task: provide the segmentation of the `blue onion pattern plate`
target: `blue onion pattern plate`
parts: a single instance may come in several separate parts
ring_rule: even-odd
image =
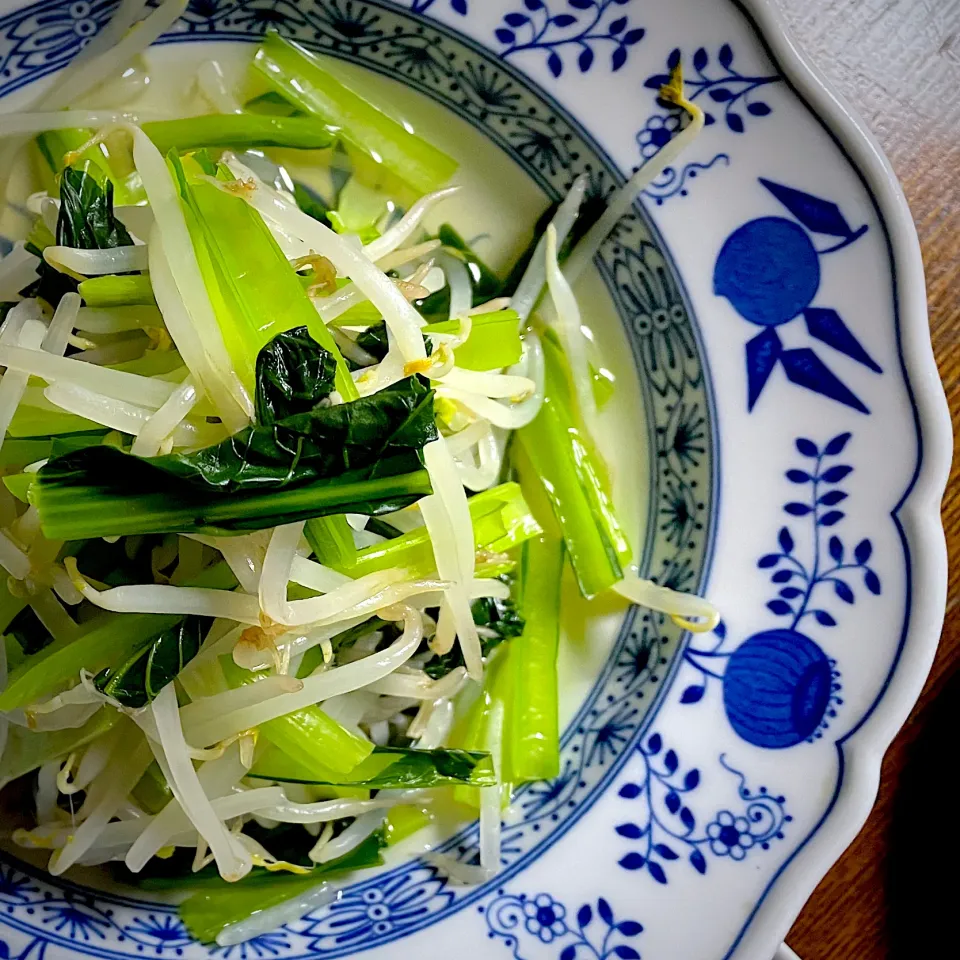
[[[600,251],[590,300],[614,320],[606,342],[619,343],[635,384],[618,395],[617,423],[638,452],[617,496],[633,503],[643,571],[676,588],[705,591],[725,616],[713,635],[690,637],[642,610],[611,612],[598,643],[603,655],[564,665],[571,691],[560,778],[521,789],[504,821],[502,874],[482,887],[458,887],[414,855],[347,887],[339,901],[289,926],[219,953],[254,958],[367,956],[531,960],[767,960],[813,887],[861,825],[875,796],[881,755],[917,697],[933,656],[944,609],[946,562],[938,509],[951,454],[949,419],[929,344],[920,252],[905,200],[871,136],[791,44],[769,0],[677,0],[669,5],[620,0],[193,0],[157,55],[161,66],[258,38],[271,26],[313,49],[401,82],[440,113],[477,132],[536,197],[557,199],[580,172],[589,174],[593,194],[605,194],[669,141],[681,118],[656,95],[672,65],[683,60],[690,96],[707,111],[706,131],[679,163],[661,175]],[[0,957],[5,960],[203,956],[169,905],[60,881],[6,853],[0,861]],[[12,110],[18,91],[63,67],[109,19],[115,0],[42,0],[36,4],[0,3],[0,94]],[[476,855],[475,827],[447,839],[446,851],[466,861]]]

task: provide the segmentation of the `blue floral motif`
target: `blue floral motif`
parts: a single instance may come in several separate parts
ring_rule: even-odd
[[[94,939],[104,940],[111,923],[99,913],[71,899],[65,899],[60,901],[43,904],[43,923],[50,925],[55,932],[75,940],[82,940],[88,942]]]
[[[761,177],[759,182],[796,218],[766,217],[746,222],[725,241],[714,268],[714,293],[727,299],[743,318],[762,330],[746,344],[747,410],[753,410],[778,363],[789,381],[868,415],[869,411],[862,401],[831,371],[811,347],[785,349],[775,329],[802,316],[810,336],[878,374],[882,371],[834,309],[813,306],[821,280],[820,258],[844,249],[866,233],[866,224],[853,230],[835,203]],[[811,234],[833,238],[836,242],[820,250],[815,246]]]
[[[690,798],[703,783],[701,770],[695,767],[684,770],[676,750],[666,748],[662,736],[655,733],[635,748],[645,767],[642,779],[625,782],[619,788],[619,796],[632,804],[633,820],[615,826],[616,833],[627,840],[639,842],[640,847],[627,853],[617,862],[626,870],[643,871],[659,884],[668,884],[668,865],[684,858],[701,875],[709,869],[706,853],[741,861],[754,846],[766,851],[773,839],[782,839],[784,825],[793,819],[785,810],[786,797],[770,795],[764,786],[755,791],[750,790],[743,774],[728,764],[725,755],[719,757],[720,766],[738,780],[737,797],[742,809],[716,811],[704,828],[700,828]]]
[[[718,153],[710,160],[704,163],[693,161],[686,163],[681,169],[670,165],[655,179],[647,189],[643,191],[643,195],[654,201],[657,206],[661,206],[667,201],[676,196],[686,197],[689,193],[688,182],[695,180],[703,174],[718,165],[730,166],[730,156],[725,153]]]
[[[838,461],[851,440],[851,433],[841,433],[820,446],[807,438],[798,438],[794,446],[805,462],[784,474],[790,483],[806,490],[806,497],[789,500],[782,509],[791,518],[804,518],[810,526],[810,548],[807,557],[800,552],[798,535],[788,526],[782,526],[777,535],[777,549],[758,558],[757,568],[768,572],[776,594],[766,605],[771,614],[788,620],[790,625],[754,634],[730,652],[724,649],[728,631],[724,623],[715,630],[717,641],[711,649],[688,646],[684,659],[699,672],[701,680],[684,688],[680,703],[693,704],[702,700],[711,678],[722,682],[725,711],[733,729],[743,740],[768,749],[783,749],[820,738],[842,704],[840,676],[835,663],[800,627],[808,623],[827,630],[837,625],[838,605],[855,605],[857,594],[851,578],[860,578],[868,594],[879,595],[882,589],[880,577],[870,564],[874,547],[867,537],[859,540],[851,552],[834,529],[847,517],[841,506],[850,496],[841,486],[854,470],[849,464]]]
[[[218,955],[233,960],[267,960],[280,955],[288,950],[290,945],[290,938],[282,929],[265,933],[238,944],[229,946],[217,951]]]
[[[643,925],[633,920],[617,920],[608,900],[600,896],[595,907],[589,903],[583,904],[574,914],[550,894],[508,894],[502,888],[488,905],[478,909],[485,917],[489,939],[501,939],[516,960],[523,960],[530,955],[524,940],[554,947],[556,960],[610,960],[615,957],[621,960],[640,960],[640,953],[628,942],[643,933]]]
[[[140,943],[153,945],[158,952],[171,947],[183,947],[193,941],[185,926],[175,914],[160,914],[150,913],[139,917],[132,923],[125,926],[124,931],[126,935]]]
[[[754,96],[759,89],[783,81],[779,75],[743,75],[734,66],[734,51],[729,43],[720,47],[717,57],[717,71],[709,73],[711,57],[704,47],[697,49],[691,59],[693,70],[685,69],[684,79],[689,99],[696,101],[705,96],[722,110],[726,126],[734,133],[741,134],[745,132],[745,122],[741,107],[749,117],[760,118],[768,116],[774,111],[767,102]],[[686,68],[688,61],[682,59],[682,51],[677,47],[667,57],[666,72],[649,77],[644,83],[647,88],[658,92],[669,80],[669,72],[682,61]],[[717,121],[710,109],[705,108],[705,125],[712,125]]]
[[[436,0],[412,0],[411,11],[417,13],[426,13],[433,5]],[[468,0],[448,0],[449,5],[454,12],[464,16],[468,13]]]
[[[547,0],[524,0],[525,11],[505,14],[503,25],[495,31],[497,40],[506,47],[501,54],[504,58],[520,53],[536,50],[546,53],[547,66],[554,77],[560,77],[565,66],[564,55],[566,48],[577,50],[577,65],[581,73],[587,73],[594,64],[597,50],[603,47],[611,48],[611,69],[618,71],[626,62],[630,48],[642,40],[646,30],[630,25],[628,16],[620,14],[617,8],[626,5],[631,0],[566,0],[567,11],[556,13]]]

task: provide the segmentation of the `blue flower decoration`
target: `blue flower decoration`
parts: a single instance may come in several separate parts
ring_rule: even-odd
[[[738,861],[745,859],[748,850],[756,843],[750,832],[750,824],[746,817],[736,816],[730,811],[719,811],[716,820],[707,825],[706,834],[709,839],[711,851],[717,856],[728,856],[732,859]]]
[[[525,926],[528,932],[537,937],[544,943],[551,943],[555,938],[563,936],[568,931],[564,920],[566,913],[565,907],[546,893],[541,893],[523,903],[523,910],[525,917]]]

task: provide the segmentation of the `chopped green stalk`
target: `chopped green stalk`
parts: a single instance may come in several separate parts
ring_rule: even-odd
[[[213,943],[224,928],[282,904],[288,900],[307,894],[321,883],[337,875],[382,864],[381,850],[385,844],[383,832],[377,831],[348,853],[327,863],[315,865],[308,875],[299,875],[274,873],[252,875],[238,883],[231,884],[217,878],[216,888],[193,894],[179,906],[180,915],[189,932],[202,943]]]
[[[596,462],[589,438],[573,416],[569,402],[569,391],[562,352],[551,337],[545,336],[543,340],[545,367],[545,399],[540,412],[534,422],[516,432],[520,449],[532,466],[526,471],[531,478],[538,477],[547,493],[560,528],[583,595],[589,598],[601,593],[623,577],[623,567],[631,559],[631,549],[617,518],[610,496]]]
[[[54,731],[34,731],[10,723],[6,745],[0,760],[0,788],[15,779],[51,761],[65,756],[105,733],[120,719],[121,714],[114,709],[100,709],[80,727]]]
[[[131,794],[136,803],[149,814],[156,815],[163,809],[172,798],[172,792],[158,764],[154,761],[149,767],[134,788]]]
[[[559,643],[563,540],[542,537],[529,540],[523,545],[518,581],[520,588],[518,604],[525,621],[524,633],[512,642],[504,652],[513,675],[509,710],[504,724],[503,781],[516,784],[532,780],[553,780],[559,773],[559,752],[557,655]]]
[[[432,822],[432,817],[422,808],[409,805],[398,805],[390,810],[387,816],[384,828],[388,846],[396,845],[414,834]]]
[[[37,146],[51,174],[56,175],[62,171],[65,165],[64,160],[68,154],[72,154],[90,141],[94,135],[94,130],[77,128],[43,132],[36,137]],[[76,160],[89,161],[97,167],[104,176],[112,178],[112,173],[99,144],[85,150]]]
[[[240,150],[263,147],[287,147],[305,149],[321,149],[331,146],[337,134],[315,118],[283,117],[246,114],[215,114],[173,120],[151,121],[142,124],[143,130],[161,153],[166,155],[172,148],[181,152],[206,147],[228,147]]]
[[[10,710],[26,706],[54,693],[66,683],[77,679],[82,669],[95,672],[118,659],[127,657],[143,644],[176,624],[182,618],[176,615],[138,614],[104,614],[87,625],[86,631],[77,638],[66,641],[55,641],[38,653],[30,657],[10,675],[7,687],[0,695],[0,710]]]
[[[471,497],[468,502],[473,523],[474,537],[478,553],[478,575],[490,575],[484,568],[488,561],[496,562],[495,554],[502,554],[542,531],[530,512],[516,483],[505,483]],[[343,572],[355,577],[394,567],[406,568],[413,576],[426,576],[435,569],[432,547],[425,527],[421,527],[394,539],[359,550],[354,563]]]
[[[310,546],[319,562],[339,572],[344,572],[356,562],[357,552],[352,530],[345,516],[341,514],[311,519],[306,522],[304,532]]]
[[[91,278],[80,282],[78,291],[88,307],[107,307],[127,305],[156,305],[151,282],[147,273],[138,275],[106,275]]]
[[[34,439],[8,439],[0,452],[0,468],[34,463],[40,460],[58,456],[87,446],[100,444],[108,431],[103,429],[94,432],[74,434],[63,437],[50,436]]]
[[[314,340],[332,354],[337,364],[336,387],[344,401],[355,400],[359,394],[335,342],[314,308],[299,279],[258,212],[240,198],[231,196],[209,182],[189,180],[174,151],[168,159],[177,180],[188,226],[225,343],[238,373],[250,393],[254,392],[256,360],[260,350],[280,332],[306,326]]]
[[[333,514],[352,513],[375,514],[400,509],[433,492],[426,469],[369,479],[349,474],[291,489],[274,489],[262,494],[225,494],[213,488],[206,494],[173,491],[138,494],[112,486],[87,484],[82,476],[44,476],[42,469],[38,474],[40,481],[31,486],[31,502],[37,507],[45,535],[52,539],[84,539],[97,537],[170,532],[227,535]]]
[[[13,595],[8,588],[9,577],[3,577],[0,581],[0,633],[4,633],[17,615],[23,610],[27,603],[26,599]],[[8,644],[8,669],[12,670],[15,666],[10,661],[10,648]],[[19,649],[19,644],[14,645]]]
[[[22,647],[15,637],[7,635],[2,638],[5,649],[8,670],[12,671],[21,665],[24,661],[26,656]],[[10,606],[5,603],[1,619],[6,618],[9,614]],[[16,616],[15,612],[12,616]]]
[[[382,192],[366,185],[357,177],[353,175],[339,193],[337,209],[327,211],[327,218],[337,233],[350,233],[358,235],[363,243],[368,243],[382,235],[376,226],[387,211],[388,197]]]
[[[350,786],[371,789],[412,789],[455,785],[488,786],[497,782],[489,753],[456,749],[422,750],[411,748],[376,747],[371,755],[345,776],[333,769],[325,769],[321,762],[314,759],[309,766],[277,751],[268,751],[254,766],[251,776],[269,780],[325,786]]]
[[[300,109],[339,129],[342,141],[370,157],[421,193],[436,191],[454,174],[457,165],[454,160],[426,141],[417,136],[328,73],[318,58],[271,31],[266,36],[254,59],[254,68],[273,90],[281,94]]]
[[[103,429],[101,425],[82,417],[68,413],[50,402],[44,395],[44,386],[28,386],[8,428],[8,435],[15,438],[38,437],[56,437],[60,435],[87,432]]]
[[[510,309],[471,316],[472,326],[468,339],[455,350],[456,365],[461,368],[479,371],[485,371],[504,368],[519,362],[522,355],[522,343],[519,331],[519,315]],[[459,320],[447,320],[429,324],[423,328],[424,335],[435,334],[457,334],[460,330]]]
[[[312,777],[332,770],[339,774],[349,774],[373,752],[374,744],[348,731],[319,707],[309,706],[262,724],[257,728],[261,736],[293,761],[299,768],[310,771]],[[229,656],[222,656],[220,662],[227,681],[232,687],[258,682],[263,676],[240,669]]]
[[[438,231],[438,237],[441,241],[447,254],[460,260],[467,266],[472,282],[472,305],[477,306],[499,295],[503,285],[497,276],[476,254],[452,226],[444,223]],[[449,316],[450,296],[449,286],[446,286],[418,302],[417,307],[425,317]]]

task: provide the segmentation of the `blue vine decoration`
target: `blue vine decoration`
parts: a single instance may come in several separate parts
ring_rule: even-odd
[[[506,48],[500,53],[503,58],[533,50],[544,51],[547,67],[555,78],[560,77],[565,66],[564,55],[566,47],[577,49],[577,65],[581,73],[587,73],[594,64],[597,49],[608,46],[611,50],[611,67],[614,72],[621,69],[627,61],[629,50],[644,38],[645,29],[631,26],[627,16],[617,14],[616,8],[625,5],[630,0],[566,0],[568,11],[554,13],[548,0],[523,0],[525,10],[505,14],[502,26],[496,29],[495,36]]]
[[[785,349],[776,329],[802,316],[809,336],[880,375],[883,371],[834,309],[812,305],[821,285],[821,257],[839,252],[859,240],[868,231],[868,225],[852,228],[836,203],[761,177],[759,183],[796,218],[765,217],[749,221],[731,234],[724,243],[714,268],[714,292],[726,298],[743,318],[762,330],[746,343],[747,407],[752,412],[778,364],[790,382],[866,414],[870,412],[858,396],[835,375],[811,347]],[[827,246],[817,249],[811,234],[831,238]]]
[[[700,673],[700,681],[686,686],[680,697],[681,704],[694,704],[702,700],[712,679],[722,684],[724,707],[731,726],[742,739],[767,749],[782,749],[819,739],[842,704],[840,677],[835,662],[799,628],[814,626],[829,629],[837,625],[838,608],[828,609],[830,598],[850,607],[857,601],[853,578],[862,577],[863,586],[870,595],[881,595],[881,579],[870,564],[874,552],[870,539],[862,538],[850,551],[835,529],[847,516],[840,507],[850,496],[841,486],[854,470],[849,464],[837,462],[852,438],[848,432],[834,436],[821,447],[808,438],[797,438],[794,446],[805,462],[784,474],[790,483],[806,489],[806,496],[788,501],[782,509],[790,517],[807,521],[811,544],[808,558],[801,557],[797,534],[785,525],[777,533],[777,549],[758,558],[758,568],[769,572],[776,594],[766,605],[771,615],[788,620],[788,625],[754,634],[732,651],[726,650],[727,626],[722,622],[714,632],[717,639],[710,649],[688,646],[683,659]]]
[[[617,920],[609,901],[602,896],[597,899],[595,908],[591,903],[582,904],[574,915],[550,894],[509,894],[500,889],[496,898],[478,910],[485,915],[489,939],[501,939],[516,960],[524,960],[525,951],[524,939],[543,945],[555,945],[558,949],[557,960],[640,960],[640,953],[628,942],[643,933],[643,925],[632,919]]]
[[[782,82],[780,75],[744,75],[734,67],[734,51],[728,43],[719,48],[717,59],[717,69],[708,71],[711,61],[710,55],[704,47],[697,49],[692,58],[693,71],[687,72],[684,77],[688,98],[694,101],[706,95],[722,112],[726,125],[733,133],[742,134],[746,128],[741,106],[749,117],[762,118],[771,115],[773,110],[767,102],[754,96],[761,88]],[[682,59],[681,49],[676,48],[668,56],[665,73],[652,75],[645,82],[645,87],[658,92],[669,80],[669,73]],[[713,125],[717,117],[705,108],[705,125]],[[673,106],[659,101],[668,108]]]
[[[436,0],[413,0],[410,10],[416,13],[426,13],[433,5]],[[467,15],[468,11],[468,0],[449,0],[450,7],[454,12],[463,16]]]
[[[714,811],[701,828],[689,798],[702,784],[701,772],[696,766],[684,770],[675,749],[665,749],[662,736],[656,733],[635,748],[643,761],[643,777],[621,784],[618,796],[633,803],[634,819],[616,826],[615,831],[621,837],[638,843],[638,848],[625,854],[617,863],[628,871],[644,871],[659,884],[668,885],[668,865],[684,859],[701,875],[708,871],[708,856],[743,861],[753,849],[767,850],[774,839],[783,839],[784,825],[793,819],[786,811],[786,797],[772,794],[762,785],[757,791],[749,788],[744,774],[729,764],[724,753],[719,759],[720,766],[739,780],[737,792],[741,807]]]

